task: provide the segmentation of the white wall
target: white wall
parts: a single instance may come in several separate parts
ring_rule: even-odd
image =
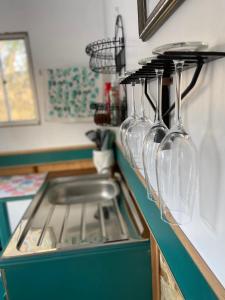
[[[43,116],[43,89],[42,78],[38,71],[43,68],[75,64],[88,65],[88,58],[84,52],[86,44],[105,35],[113,37],[116,12],[114,8],[119,8],[119,12],[123,15],[127,48],[127,69],[137,68],[137,62],[140,58],[151,56],[151,50],[156,46],[170,42],[180,41],[199,40],[208,42],[211,47],[218,45],[225,50],[225,0],[214,1],[208,0],[186,0],[181,6],[148,42],[144,43],[138,39],[137,0],[84,0],[80,1],[68,0],[47,0],[43,1],[31,0],[0,0],[0,32],[11,31],[29,31],[41,109]],[[200,161],[201,178],[200,201],[196,201],[194,218],[191,224],[181,227],[202,256],[221,281],[225,286],[225,268],[224,264],[225,242],[225,223],[224,219],[225,203],[224,199],[225,189],[225,138],[225,59],[218,61],[205,66],[197,85],[187,98],[186,104],[183,106],[184,124],[194,141],[198,149]],[[83,133],[94,125],[92,124],[61,124],[45,123],[42,117],[42,125],[0,129],[1,142],[0,151],[82,144],[89,143]],[[184,75],[184,86],[191,77],[191,71]],[[206,222],[202,216],[203,212],[208,221]],[[105,14],[103,19],[103,8]],[[105,29],[103,24],[105,18]]]
[[[86,144],[90,143],[84,134],[88,130],[94,127],[94,123],[89,123],[60,124],[45,122],[44,117],[44,98],[43,79],[39,70],[51,67],[61,67],[74,65],[83,66],[87,66],[89,59],[85,52],[85,48],[88,43],[104,36],[103,15],[103,11],[102,0],[84,0],[80,1],[68,0],[63,1],[59,0],[47,0],[43,1],[31,0],[0,0],[0,32],[5,32],[28,31],[30,39],[33,60],[38,91],[38,96],[41,113],[41,125],[37,126],[28,126],[9,128],[0,128],[0,134],[1,138],[0,151],[10,151],[28,149],[34,149],[65,146],[72,146]]]
[[[225,201],[224,201],[225,189],[225,141],[225,58],[221,60],[211,63],[204,67],[197,85],[187,98],[183,106],[184,124],[187,130],[191,135],[198,150],[200,170],[200,195],[198,201],[196,201],[194,216],[191,224],[182,227],[183,230],[213,271],[225,286],[225,267],[224,263],[225,243],[225,220],[224,216],[225,208]],[[115,16],[115,7],[119,8],[119,11],[123,17],[126,36],[127,52],[127,69],[132,69],[136,67],[139,59],[150,56],[153,48],[162,44],[179,41],[204,41],[209,43],[210,47],[220,46],[219,48],[225,50],[225,20],[224,16],[225,8],[225,0],[219,0],[215,1],[207,0],[186,0],[161,28],[151,38],[149,41],[143,43],[138,37],[137,0],[105,0],[104,3],[106,26],[108,35],[112,34]],[[184,86],[191,80],[192,71],[184,73]]]

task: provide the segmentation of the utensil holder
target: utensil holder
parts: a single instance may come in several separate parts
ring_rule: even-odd
[[[100,151],[96,150],[93,150],[93,161],[98,173],[102,173],[106,172],[113,166],[115,161],[114,160],[114,155],[112,150],[111,149],[109,150]]]

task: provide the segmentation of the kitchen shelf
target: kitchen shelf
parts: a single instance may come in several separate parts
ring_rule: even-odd
[[[198,65],[202,65],[206,63],[225,57],[225,52],[208,52],[204,51],[190,52],[183,52],[169,51],[164,53],[166,54],[156,56],[156,58],[152,59],[150,63],[148,63],[132,74],[130,75],[120,82],[122,84],[129,84],[134,81],[142,78],[146,78],[150,80],[154,80],[156,78],[155,69],[160,68],[164,68],[164,77],[170,77],[174,72],[174,65],[173,60],[180,60],[184,61],[184,70],[191,68],[197,67]]]
[[[184,70],[195,68],[194,74],[190,83],[182,93],[182,99],[184,99],[187,95],[194,87],[198,79],[202,69],[202,66],[205,64],[225,57],[225,52],[209,51],[195,51],[191,52],[181,51],[167,51],[162,55],[158,55],[154,58],[148,63],[121,81],[120,84],[130,84],[133,82],[139,83],[141,79],[145,79],[145,94],[150,104],[155,111],[156,109],[154,102],[149,95],[147,91],[147,86],[148,82],[156,79],[155,69],[164,69],[163,78],[170,78],[175,71],[173,60],[179,60],[184,61]],[[169,116],[170,112],[175,108],[174,102],[171,106],[165,105],[166,109],[163,110],[163,117],[165,118]],[[163,100],[169,103],[168,96],[165,100],[163,96]]]

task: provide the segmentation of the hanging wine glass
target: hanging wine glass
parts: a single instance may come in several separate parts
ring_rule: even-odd
[[[148,198],[154,202],[155,198],[151,196],[153,192],[157,192],[157,188],[156,165],[156,159],[158,147],[165,136],[168,130],[162,118],[162,111],[161,107],[162,101],[162,85],[163,69],[156,69],[157,87],[157,98],[156,111],[155,120],[152,126],[146,136],[144,141],[143,152],[143,161],[145,177],[146,182],[147,186],[147,190]]]
[[[130,155],[136,168],[142,170],[143,168],[142,150],[143,146],[144,139],[152,124],[152,123],[148,117],[146,116],[144,108],[144,79],[141,79],[142,92],[141,96],[140,115],[132,126],[129,127],[126,133],[126,137],[128,148],[130,152]]]
[[[176,82],[175,124],[165,137],[158,148],[156,165],[157,173],[157,179],[160,202],[161,216],[164,221],[173,224],[185,224],[190,221],[192,216],[195,188],[195,184],[197,180],[196,151],[191,138],[185,130],[181,118],[181,80],[184,61],[174,61],[176,74],[175,76]]]
[[[130,152],[128,148],[126,137],[126,133],[129,127],[133,125],[136,121],[136,113],[134,99],[134,92],[135,82],[134,80],[131,84],[132,88],[131,99],[131,101],[128,101],[128,111],[130,111],[130,116],[127,117],[123,122],[120,127],[120,137],[121,143],[124,149],[126,157],[133,167],[134,165],[134,164],[130,155]],[[126,72],[126,75],[130,75],[132,73],[130,72]]]

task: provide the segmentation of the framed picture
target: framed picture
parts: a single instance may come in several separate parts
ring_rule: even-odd
[[[157,30],[168,18],[185,0],[137,0],[138,10],[138,17],[139,33],[139,37],[144,41],[148,40]]]

